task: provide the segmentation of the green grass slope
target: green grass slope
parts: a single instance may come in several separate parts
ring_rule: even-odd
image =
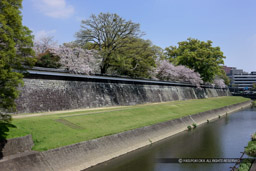
[[[24,136],[30,134],[32,135],[35,145],[32,150],[43,151],[92,139],[125,131],[162,122],[193,114],[210,110],[250,100],[245,98],[228,96],[229,97],[222,97],[181,101],[176,101],[153,104],[149,104],[111,108],[88,110],[82,110],[78,112],[68,112],[42,116],[20,118],[18,119],[13,119],[13,123],[18,128],[11,128],[8,137],[9,138]]]

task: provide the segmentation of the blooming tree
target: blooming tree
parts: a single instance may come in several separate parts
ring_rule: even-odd
[[[172,81],[188,82],[195,86],[200,87],[200,84],[204,83],[200,77],[200,74],[186,67],[181,65],[177,66],[175,66],[166,60],[162,60],[164,61],[160,61],[158,66],[156,69],[155,74],[156,72],[156,77],[161,80]]]
[[[213,82],[214,85],[219,88],[226,88],[226,85],[223,79],[219,78],[216,77]]]
[[[179,74],[178,74],[175,66],[166,60],[162,60],[164,61],[159,61],[158,67],[156,69],[156,77],[161,80],[172,81],[177,81],[179,76]]]
[[[72,73],[81,74],[91,74],[99,71],[99,56],[96,50],[85,50],[77,46],[73,43],[67,43],[63,46],[58,46],[56,40],[55,42],[52,36],[46,36],[34,41],[34,46],[33,48],[38,58],[37,66],[48,67],[52,67],[54,63],[54,65],[58,66],[59,64],[64,68],[68,70]],[[45,65],[48,64],[52,64],[48,66]]]
[[[60,64],[71,72],[73,73],[80,74],[85,74],[87,75],[95,73],[99,71],[99,64],[98,55],[97,51],[93,50],[85,50],[81,48],[78,47],[72,48],[64,46],[61,46],[58,48],[50,50],[56,55],[60,57]]]
[[[177,71],[179,74],[179,79],[180,81],[189,82],[193,85],[198,86],[196,87],[200,87],[200,84],[204,83],[203,82],[201,78],[199,73],[182,65],[178,65],[180,66],[176,66],[177,70]]]
[[[37,56],[43,53],[47,52],[47,50],[54,49],[58,47],[58,45],[56,41],[54,41],[54,37],[52,36],[43,36],[45,37],[41,37],[41,38],[34,41],[34,45],[33,49],[35,52],[36,56]]]

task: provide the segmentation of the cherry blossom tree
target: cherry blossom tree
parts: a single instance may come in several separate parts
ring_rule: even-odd
[[[156,78],[161,79],[159,80],[173,81],[177,81],[179,76],[179,75],[176,70],[176,67],[172,64],[166,60],[162,60],[164,61],[160,61],[159,60],[158,65],[155,72],[156,74]]]
[[[64,46],[60,46],[59,48],[53,49],[51,50],[53,54],[54,54],[60,57],[60,64],[70,72],[72,73],[79,74],[85,74],[87,75],[99,72],[100,64],[99,59],[98,61],[99,56],[96,50],[85,50],[81,48],[78,47],[72,48]]]
[[[54,49],[58,47],[57,41],[55,41],[53,36],[44,36],[39,39],[34,40],[34,45],[33,49],[35,52],[36,56],[37,56],[43,53],[47,52],[47,50],[52,49]]]
[[[163,61],[160,61],[157,68],[156,69],[155,74],[158,79],[162,80],[171,81],[188,82],[198,87],[198,89],[203,82],[201,78],[200,79],[200,74],[186,67],[181,65],[177,66],[175,66],[166,60],[161,60]]]
[[[179,75],[179,80],[184,82],[188,82],[195,86],[200,87],[200,84],[204,83],[203,82],[201,78],[199,73],[182,65],[178,65],[180,66],[176,66],[177,71]]]
[[[222,88],[226,88],[227,87],[223,79],[216,77],[213,82],[213,84],[216,86],[214,87]]]

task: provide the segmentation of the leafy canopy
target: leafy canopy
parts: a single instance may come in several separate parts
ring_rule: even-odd
[[[32,66],[34,62],[33,55],[34,57],[34,53],[31,48],[33,45],[32,39],[31,32],[28,28],[22,25],[22,18],[20,9],[22,8],[22,0],[1,0],[0,3],[0,124],[6,123],[10,122],[11,117],[5,113],[15,110],[15,100],[18,96],[19,92],[17,88],[22,82],[22,74],[25,70],[24,65],[28,65]]]
[[[60,61],[60,57],[53,54],[50,50],[46,50],[46,52],[42,53],[37,56],[37,61],[35,65],[36,66],[50,68],[60,68],[61,66],[60,62],[58,61]]]
[[[142,35],[139,24],[134,23],[131,21],[127,21],[120,17],[116,14],[105,13],[101,13],[97,16],[93,15],[87,20],[82,20],[81,30],[76,33],[77,41],[80,45],[85,46],[92,46],[100,52],[102,57],[102,60],[100,68],[101,70],[101,74],[105,74],[110,67],[112,62],[111,60],[116,51],[120,48],[125,47],[128,42],[129,42],[129,38],[137,38]]]
[[[187,41],[183,41],[178,43],[178,47],[174,46],[169,46],[171,47],[166,48],[166,54],[171,62],[173,62],[177,65],[184,65],[192,69],[200,74],[204,82],[211,82],[215,79],[215,75],[221,75],[221,71],[220,64],[224,64],[223,60],[225,57],[220,49],[220,47],[212,47],[212,41],[208,40],[207,42],[201,41],[197,39],[188,38]]]
[[[216,77],[218,77],[224,80],[225,85],[230,85],[230,80],[228,76],[226,74],[223,68],[221,68],[219,73],[217,73]]]
[[[151,76],[151,72],[155,66],[155,59],[157,58],[157,54],[155,50],[155,46],[152,45],[151,41],[138,38],[129,38],[125,41],[127,42],[125,46],[118,48],[111,56],[111,61],[110,65],[111,65],[110,69],[112,70],[112,73],[115,73],[119,75],[124,75],[128,76],[133,77],[149,78]]]

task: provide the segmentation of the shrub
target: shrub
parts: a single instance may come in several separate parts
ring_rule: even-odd
[[[249,156],[256,157],[256,141],[251,141],[249,142],[247,147],[245,147],[245,153]]]
[[[190,131],[192,128],[190,125],[186,127],[188,128],[187,129]]]
[[[192,125],[194,129],[198,126],[196,125],[198,124],[194,123]]]
[[[253,160],[254,159],[243,159],[245,160],[241,160],[243,161],[241,162],[239,167],[238,170],[239,171],[249,171],[250,168],[252,164]]]
[[[256,107],[256,101],[253,101],[252,104],[253,107]]]
[[[58,68],[62,65],[58,62],[60,61],[60,57],[57,56],[52,53],[48,50],[46,52],[38,55],[38,59],[35,65],[40,67],[53,68]]]

